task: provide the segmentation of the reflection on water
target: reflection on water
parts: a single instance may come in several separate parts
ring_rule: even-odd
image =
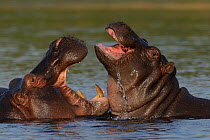
[[[50,121],[38,122],[32,122],[6,123],[0,124],[1,128],[1,136],[10,139],[18,138],[19,139],[31,139],[29,138],[38,139],[98,139],[157,139],[181,139],[185,138],[189,139],[194,138],[208,138],[210,135],[208,132],[210,131],[209,125],[210,121],[209,119],[202,120],[192,120],[194,119],[186,120],[163,120],[141,121],[102,121],[91,119],[92,120],[80,119],[73,120]]]
[[[97,59],[94,52],[93,46],[98,43],[109,44],[114,44],[113,39],[104,32],[104,27],[107,23],[120,20],[123,20],[133,27],[136,32],[142,37],[146,38],[152,45],[157,46],[169,61],[173,61],[177,68],[177,77],[181,86],[185,86],[193,95],[206,98],[210,98],[210,59],[209,54],[210,50],[209,37],[208,12],[204,10],[199,11],[187,10],[154,10],[137,9],[133,10],[100,10],[96,11],[92,10],[88,11],[53,9],[25,8],[21,9],[7,8],[0,8],[1,21],[0,28],[0,76],[1,80],[0,87],[7,87],[10,80],[17,77],[22,77],[33,69],[39,62],[45,54],[49,44],[54,40],[64,35],[72,35],[85,41],[89,50],[88,56],[79,64],[77,64],[71,69],[67,79],[68,85],[75,90],[79,89],[86,94],[88,99],[92,99],[96,93],[94,86],[96,82],[106,93],[107,79],[107,73],[101,64]],[[0,123],[0,139],[97,139],[112,139],[116,140],[121,139],[184,139],[182,138],[190,139],[194,138],[207,139],[210,137],[210,119],[196,120],[191,119],[187,120],[166,120],[144,121],[111,121],[79,118],[81,119],[68,120],[36,122],[10,122]]]

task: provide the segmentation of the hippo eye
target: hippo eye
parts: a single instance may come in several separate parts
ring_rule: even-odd
[[[160,57],[160,53],[158,49],[154,47],[153,47],[147,50],[147,56],[151,59],[156,59]]]

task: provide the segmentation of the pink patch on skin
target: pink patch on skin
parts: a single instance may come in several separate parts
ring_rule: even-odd
[[[61,37],[58,41],[57,39],[56,46],[57,47],[62,39]]]
[[[109,34],[111,36],[118,42],[119,42],[113,29],[107,28],[106,30]]]

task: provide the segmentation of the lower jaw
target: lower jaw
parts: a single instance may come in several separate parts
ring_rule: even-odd
[[[107,49],[112,47],[100,46],[101,45],[96,45],[97,49],[98,47],[98,52],[104,55],[109,58],[116,60],[120,59],[122,56],[122,55],[126,54],[122,52],[120,53],[121,52],[116,53],[118,52],[113,52],[109,49]]]
[[[119,60],[122,56],[124,54],[118,54],[106,53],[108,54],[104,54],[106,55],[110,58],[114,60]]]

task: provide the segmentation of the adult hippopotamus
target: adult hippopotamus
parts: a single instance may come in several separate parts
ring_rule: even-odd
[[[97,44],[95,47],[95,51],[98,58],[108,72],[108,98],[111,110],[111,114],[117,115],[120,119],[144,119],[163,118],[167,117],[174,118],[174,117],[181,118],[185,117],[206,118],[210,118],[210,100],[198,98],[191,95],[186,88],[182,87],[180,89],[176,74],[176,69],[173,62],[168,62],[164,55],[161,55],[160,51],[157,47],[151,46],[148,43],[145,39],[141,38],[127,25],[123,22],[116,22],[108,25],[105,29],[118,43],[118,44],[111,46],[105,46],[101,44]]]
[[[41,61],[33,70],[22,79],[20,78],[15,79],[10,82],[9,90],[3,93],[0,97],[0,120],[15,119],[20,120],[43,119],[53,119],[70,118],[74,118],[79,116],[92,115],[101,115],[107,111],[109,107],[108,101],[106,97],[103,97],[92,100],[86,100],[79,96],[79,95],[66,85],[66,72],[73,64],[81,62],[87,54],[87,49],[85,45],[79,40],[71,37],[61,37],[60,39],[53,41],[50,45],[45,57]]]

